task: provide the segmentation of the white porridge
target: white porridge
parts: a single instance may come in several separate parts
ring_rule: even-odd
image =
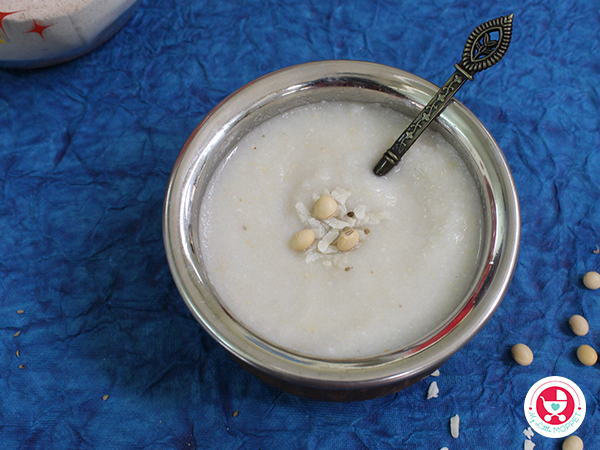
[[[203,199],[201,211],[202,254],[211,282],[226,308],[250,330],[274,344],[306,355],[328,358],[363,358],[399,349],[437,329],[464,299],[477,270],[483,212],[477,186],[453,148],[438,134],[427,130],[401,161],[396,172],[377,178],[371,169],[408,123],[407,117],[377,104],[323,102],[291,110],[262,124],[241,139],[234,152],[217,171]],[[345,221],[359,233],[359,243],[349,251],[339,252],[333,243],[320,243],[331,230],[339,234],[339,222],[332,226],[311,216],[316,198],[329,193],[339,201],[339,208],[332,220]],[[295,251],[290,244],[293,235],[307,228],[314,231],[315,241],[306,251]]]

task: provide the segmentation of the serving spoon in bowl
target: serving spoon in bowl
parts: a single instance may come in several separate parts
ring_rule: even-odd
[[[464,48],[461,61],[454,65],[456,71],[441,88],[394,143],[383,155],[373,170],[377,176],[385,175],[398,164],[401,158],[423,132],[441,113],[448,105],[455,94],[467,80],[474,80],[473,75],[498,63],[506,53],[510,43],[512,32],[513,14],[491,20],[480,25],[471,33]]]

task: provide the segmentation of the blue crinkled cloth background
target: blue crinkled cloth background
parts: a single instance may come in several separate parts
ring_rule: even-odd
[[[529,387],[547,375],[565,376],[580,385],[587,402],[587,415],[578,432],[589,449],[600,449],[599,367],[582,367],[574,353],[582,342],[600,348],[600,293],[584,289],[581,280],[586,271],[600,269],[600,255],[592,253],[600,241],[600,44],[600,6],[597,1],[508,0],[503,2],[354,0],[145,0],[121,32],[98,49],[67,64],[32,71],[0,70],[0,448],[5,449],[433,449],[523,449],[527,424],[522,405]],[[343,405],[300,399],[267,386],[240,369],[191,317],[172,280],[162,244],[161,215],[167,181],[178,153],[195,126],[226,95],[261,75],[293,64],[326,59],[360,59],[395,66],[442,85],[450,75],[471,30],[484,21],[514,12],[514,38],[504,61],[466,85],[456,96],[484,122],[505,153],[519,189],[522,212],[522,243],[519,263],[507,297],[486,327],[441,368],[439,399],[425,400],[429,378],[396,395]],[[521,368],[510,359],[510,347],[517,342],[527,342],[536,356],[533,365]],[[573,336],[566,323],[573,313],[587,316],[592,331],[584,337]],[[535,435],[536,449],[560,449],[561,441]],[[449,418],[456,413],[462,418],[459,439],[450,437]]]

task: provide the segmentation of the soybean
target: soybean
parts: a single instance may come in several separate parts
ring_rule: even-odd
[[[291,243],[292,248],[297,251],[303,251],[309,248],[313,242],[315,238],[314,232],[310,229],[304,229],[293,236]]]
[[[523,366],[529,366],[533,361],[534,357],[532,352],[530,348],[524,344],[520,343],[513,346],[511,350],[514,360],[519,364]]]
[[[598,358],[597,352],[590,346],[585,344],[580,346],[577,350],[577,357],[582,364],[586,366],[593,366],[597,362]]]
[[[589,330],[589,325],[586,319],[580,315],[573,315],[569,320],[569,325],[574,334],[579,336],[583,336],[587,334]]]
[[[592,290],[596,290],[600,288],[600,275],[598,272],[594,271],[589,271],[584,275],[583,279],[583,283],[588,289]]]
[[[357,231],[353,229],[348,229],[340,234],[339,239],[338,237],[337,247],[340,251],[344,252],[350,250],[356,246],[359,240],[359,235]]]
[[[582,439],[577,436],[573,435],[571,435],[564,440],[562,446],[562,450],[583,450],[584,447]]]
[[[315,216],[319,219],[323,220],[331,218],[337,212],[338,206],[337,202],[333,197],[325,195],[326,196],[322,196],[316,201],[314,209]]]

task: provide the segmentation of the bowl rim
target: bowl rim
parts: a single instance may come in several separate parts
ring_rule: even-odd
[[[194,130],[185,143],[175,163],[165,198],[163,217],[163,236],[168,262],[178,289],[191,312],[207,332],[228,351],[246,364],[270,376],[300,385],[329,389],[364,389],[396,383],[409,378],[419,379],[431,372],[470,341],[486,324],[499,306],[508,288],[517,264],[520,236],[520,213],[516,187],[505,157],[490,133],[474,114],[456,99],[442,114],[439,120],[449,120],[454,117],[474,126],[479,136],[491,151],[488,156],[501,185],[494,186],[495,194],[501,197],[498,208],[494,208],[495,225],[489,263],[485,271],[485,291],[482,297],[473,296],[462,308],[451,325],[445,329],[439,339],[397,359],[375,360],[325,360],[302,356],[271,346],[250,333],[243,333],[236,338],[219,326],[220,320],[233,321],[224,309],[222,313],[211,310],[204,299],[211,294],[201,281],[201,276],[195,269],[185,249],[181,248],[189,232],[181,223],[182,211],[190,207],[188,195],[191,191],[189,169],[203,167],[204,162],[199,156],[197,146],[216,138],[207,131],[222,118],[217,116],[230,113],[242,104],[241,99],[262,92],[268,92],[255,101],[269,101],[270,96],[287,94],[279,88],[287,81],[288,89],[298,88],[304,80],[353,74],[358,75],[380,76],[411,87],[410,98],[422,107],[438,89],[435,85],[415,75],[396,68],[371,62],[344,60],[326,60],[290,66],[262,76],[235,91],[213,108]],[[227,123],[233,122],[245,113],[241,113]]]

